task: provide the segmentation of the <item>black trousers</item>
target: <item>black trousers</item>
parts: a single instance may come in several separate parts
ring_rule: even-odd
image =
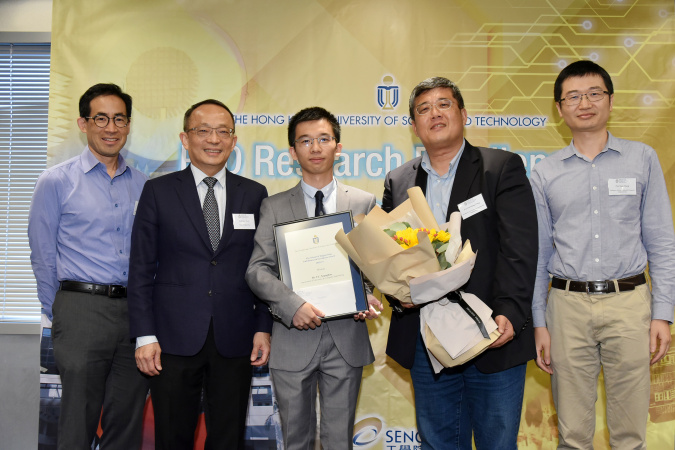
[[[155,421],[155,450],[192,450],[194,446],[194,438],[199,416],[199,410],[202,388],[204,389],[204,405],[207,434],[204,450],[243,449],[246,416],[251,383],[252,370],[249,357],[225,358],[217,352],[213,335],[213,325],[211,324],[204,347],[195,356],[181,356],[161,353],[162,370],[160,374],[151,378],[151,396],[153,404]]]
[[[101,448],[108,450],[121,450],[138,449],[141,445],[143,412],[148,389],[148,381],[137,368],[134,355],[136,346],[129,339],[128,307],[126,298],[114,299],[103,296],[67,291],[58,291],[53,306],[53,321],[52,328],[55,359],[62,381],[61,409],[58,428],[58,450],[90,449],[100,418],[102,427]]]

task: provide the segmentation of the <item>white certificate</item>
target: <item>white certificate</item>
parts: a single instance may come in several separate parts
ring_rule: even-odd
[[[326,318],[339,317],[366,310],[366,302],[361,275],[351,262],[347,254],[336,242],[335,235],[339,230],[350,231],[352,227],[351,212],[343,212],[281,224],[277,224],[274,229],[281,280],[303,299],[316,307],[324,313]]]
[[[352,310],[356,312],[356,299],[352,285],[351,270],[348,255],[337,243],[335,239],[336,233],[343,228],[341,223],[330,224],[286,233],[286,244],[292,285],[295,292],[304,299],[312,304],[329,316],[339,314],[349,304]],[[339,303],[333,300],[340,297]]]

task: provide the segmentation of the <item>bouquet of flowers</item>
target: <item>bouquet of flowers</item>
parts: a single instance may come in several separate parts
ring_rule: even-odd
[[[439,227],[420,188],[415,187],[408,190],[409,199],[388,214],[376,206],[368,215],[358,220],[359,224],[348,235],[339,230],[336,240],[372,283],[383,293],[394,297],[404,303],[423,305],[420,312],[421,330],[431,361],[437,373],[443,368],[462,364],[486,349],[488,345],[499,337],[496,324],[491,317],[492,310],[475,296],[458,291],[469,279],[476,257],[468,239],[462,247],[460,231],[461,215],[457,212],[452,214],[449,222]]]

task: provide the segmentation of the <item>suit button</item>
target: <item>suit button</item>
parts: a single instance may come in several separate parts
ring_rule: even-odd
[[[218,265],[217,264],[217,261],[214,260],[209,263],[214,266]]]
[[[209,290],[208,292],[208,296],[210,296],[211,298],[212,294],[212,290]]]

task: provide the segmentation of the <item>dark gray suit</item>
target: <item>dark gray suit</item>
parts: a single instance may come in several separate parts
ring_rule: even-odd
[[[374,361],[366,324],[350,317],[325,322],[314,330],[298,330],[292,326],[292,320],[298,308],[306,302],[278,279],[279,272],[273,230],[273,224],[308,218],[302,188],[300,184],[293,188],[265,199],[261,205],[260,220],[255,237],[255,246],[245,278],[254,293],[268,304],[275,319],[273,326],[270,365],[276,395],[278,399],[286,449],[313,448],[315,415],[314,410],[315,395],[311,395],[305,390],[315,393],[317,381],[321,390],[321,438],[324,449],[351,448],[351,437],[362,367]],[[350,210],[355,215],[369,212],[375,206],[375,197],[371,194],[337,182],[337,212]],[[326,368],[317,360],[324,350],[335,356],[330,367]],[[341,385],[323,385],[331,379]],[[336,378],[334,374],[344,372]]]

